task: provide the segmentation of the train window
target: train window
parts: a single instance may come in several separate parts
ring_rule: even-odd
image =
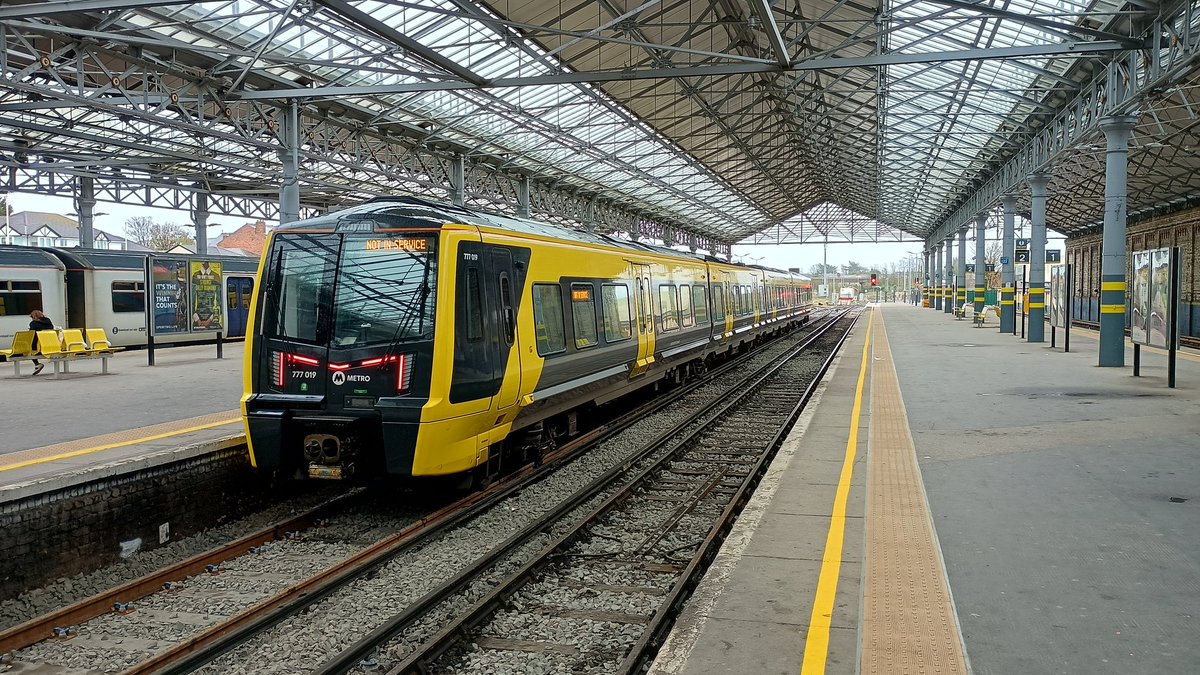
[[[677,301],[677,291],[674,285],[664,284],[659,287],[660,313],[661,330],[665,332],[679,329],[679,323]]]
[[[706,304],[706,299],[705,286],[699,284],[692,287],[693,304],[695,321],[699,324],[708,324],[708,314]]]
[[[515,338],[515,318],[512,299],[511,283],[506,272],[501,272],[500,277],[500,290],[501,308],[504,326],[504,335],[507,345],[513,345]]]
[[[34,310],[43,308],[40,281],[8,281],[0,280],[0,316],[26,316]]]
[[[546,284],[534,284],[533,289],[533,300],[535,324],[535,334],[538,354],[544,356],[565,351],[565,341],[561,289],[558,285]]]
[[[466,335],[468,340],[477,341],[483,339],[483,316],[479,270],[470,266],[467,270],[465,306],[466,320]]]
[[[277,252],[266,285],[267,306],[264,310],[264,335],[287,340],[314,343],[326,341],[328,327],[327,314],[330,305],[337,258],[337,240],[327,236],[288,235],[276,239]]]
[[[145,299],[144,282],[120,281],[114,281],[111,285],[111,292],[112,312],[117,313],[145,312]]]
[[[393,344],[407,340],[429,339],[433,336],[437,281],[436,238],[412,238],[362,239],[347,237],[343,246],[337,272],[334,308],[336,312],[331,345],[335,347],[358,347],[375,344]]]
[[[633,333],[632,322],[629,300],[629,291],[627,286],[623,284],[604,284],[602,288],[602,307],[606,341],[610,343],[630,339]]]
[[[580,349],[594,346],[599,343],[595,308],[594,287],[590,284],[583,284],[578,283],[570,285],[571,293],[573,322],[576,348]]]
[[[687,327],[694,325],[692,301],[690,286],[685,284],[679,286],[679,315],[682,326]]]
[[[723,289],[720,283],[712,284],[711,290],[712,300],[712,314],[714,323],[724,323],[725,319],[725,306]]]

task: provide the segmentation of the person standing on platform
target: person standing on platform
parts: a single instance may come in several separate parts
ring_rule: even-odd
[[[38,345],[36,331],[49,330],[54,330],[54,323],[40,310],[33,310],[30,315],[31,320],[29,324],[29,330],[35,331],[33,342],[33,353],[37,353]],[[33,375],[39,374],[44,369],[44,364],[40,363],[37,359],[33,359],[34,368]]]

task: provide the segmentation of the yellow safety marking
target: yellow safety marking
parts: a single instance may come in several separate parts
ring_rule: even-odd
[[[11,464],[0,466],[0,472],[76,457],[106,450],[138,444],[226,425],[241,421],[241,416],[224,420],[190,427],[174,431],[139,438],[131,440],[107,444],[64,453],[18,462]]]
[[[1100,314],[1122,314],[1125,310],[1125,304],[1113,305],[1102,304],[1100,307]]]
[[[1045,288],[1030,288],[1027,292],[1031,295],[1045,295]]]
[[[1101,282],[1101,291],[1125,291],[1127,287],[1126,282],[1122,281],[1117,282]]]
[[[874,317],[873,312],[869,319],[863,347],[860,368],[849,425],[849,433],[844,460],[831,513],[831,519],[805,644],[801,675],[823,675],[827,660],[830,629],[843,548],[847,504],[858,442],[858,432]]]
[[[1044,309],[1045,305],[1044,303],[1036,303],[1030,302],[1028,306],[1031,309]]]
[[[1000,304],[1004,306],[1014,305],[1016,301],[1012,300],[1002,300]]]

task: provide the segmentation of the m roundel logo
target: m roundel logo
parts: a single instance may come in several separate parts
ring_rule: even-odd
[[[333,384],[336,386],[340,386],[345,384],[346,380],[346,376],[344,372],[340,371],[335,371],[333,374],[331,379]]]

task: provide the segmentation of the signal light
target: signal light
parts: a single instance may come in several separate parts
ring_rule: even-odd
[[[874,287],[878,285],[878,283],[877,274],[873,273],[872,272],[870,279],[870,285]]]

